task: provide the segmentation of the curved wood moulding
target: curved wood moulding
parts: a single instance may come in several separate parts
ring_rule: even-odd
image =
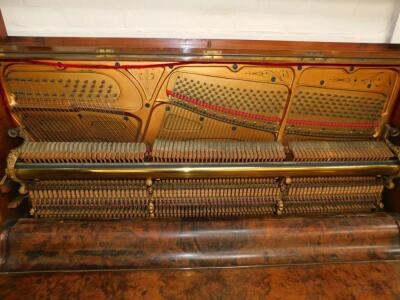
[[[1,272],[35,271],[98,270],[196,268],[234,267],[253,266],[307,264],[392,260],[399,259],[400,240],[398,220],[387,214],[370,214],[329,217],[265,218],[219,220],[171,221],[160,222],[154,221],[58,221],[34,219],[21,219],[13,226],[1,233]]]

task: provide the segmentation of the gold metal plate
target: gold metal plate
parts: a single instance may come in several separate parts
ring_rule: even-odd
[[[382,125],[382,118],[385,114],[388,102],[396,82],[397,76],[395,71],[388,69],[372,69],[368,68],[352,70],[345,68],[336,68],[310,67],[300,74],[298,85],[294,88],[293,97],[290,103],[286,122],[285,133],[291,135],[298,135],[310,137],[347,138],[371,138],[377,133]]]
[[[93,70],[87,69],[59,70],[48,67],[27,65],[13,65],[8,68],[5,74],[5,79],[7,91],[15,96],[15,104],[22,106],[33,107],[51,107],[64,108],[69,107],[96,108],[123,109],[131,111],[136,111],[142,108],[143,104],[142,96],[137,88],[130,79],[125,76],[121,71],[115,70]]]
[[[140,122],[133,117],[104,112],[82,111],[64,111],[58,110],[54,111],[42,110],[35,111],[14,109],[13,113],[22,123],[26,132],[28,132],[31,138],[36,141],[61,142],[86,141],[119,142],[135,142],[138,136],[140,126]]]
[[[195,112],[200,115],[207,116],[224,122],[265,131],[276,132],[280,121],[282,119],[284,107],[287,100],[289,92],[288,88],[282,85],[255,81],[222,78],[211,76],[179,72],[175,72],[170,78],[167,88],[170,93],[171,99],[170,103],[188,110]]]
[[[335,67],[329,66],[275,67],[244,65],[216,64],[145,68],[124,70],[106,69],[74,68],[61,69],[56,67],[32,65],[25,63],[14,63],[3,66],[2,80],[13,116],[34,140],[63,141],[99,140],[144,142],[151,145],[157,138],[179,140],[210,139],[262,141],[327,138],[332,139],[374,139],[378,137],[392,110],[398,86],[398,71],[393,68],[375,67]],[[151,64],[154,62],[136,62],[140,64]],[[89,128],[90,133],[84,133]]]

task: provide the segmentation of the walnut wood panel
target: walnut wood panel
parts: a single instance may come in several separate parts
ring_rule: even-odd
[[[395,212],[400,213],[400,193],[399,180],[396,180],[396,184],[394,189],[392,190],[386,190],[384,194],[385,203],[385,207],[387,211],[391,211]],[[394,107],[390,122],[390,125],[395,127],[400,128],[400,96],[397,96],[396,103],[395,107]],[[400,139],[398,136],[395,141],[397,145],[400,141]]]
[[[391,118],[391,125],[396,127],[400,127],[400,97],[399,94],[396,100],[396,104],[393,110],[393,112]]]
[[[400,46],[393,44],[352,43],[330,42],[315,42],[293,41],[274,41],[252,40],[235,40],[219,39],[217,40],[210,40],[210,47],[214,49],[219,49],[226,50],[222,52],[237,53],[252,53],[256,54],[267,53],[272,53],[291,56],[302,55],[312,56],[316,55],[324,57],[332,56],[337,57],[349,56],[352,57],[399,57]]]
[[[8,129],[13,127],[12,121],[8,111],[5,109],[5,105],[6,101],[3,90],[0,84],[0,178],[4,177],[6,165],[6,158],[8,154],[11,149],[17,146],[23,141],[19,138],[13,139],[8,136]],[[12,199],[15,195],[13,193],[5,194],[1,194],[0,190],[0,224],[2,224],[11,216],[15,216],[16,214],[8,209],[8,204]]]
[[[112,38],[74,37],[16,37],[10,36],[5,40],[3,41],[2,45],[9,45],[13,44],[18,46],[37,47],[43,48],[46,47],[82,47],[88,49],[92,49],[96,47],[114,47],[124,49],[144,49],[149,52],[162,50],[177,49],[202,49],[208,48],[209,40],[205,39],[178,39],[170,38],[172,39],[154,38]],[[383,49],[377,43],[376,45],[376,49]]]
[[[0,42],[0,46],[7,52],[28,53],[32,55],[49,52],[58,53],[96,53],[100,48],[112,49],[110,55],[132,53],[190,55],[204,55],[207,50],[209,55],[234,54],[285,56],[307,56],[355,58],[400,58],[400,46],[396,44],[335,43],[329,42],[280,41],[238,40],[187,39],[165,39],[143,38],[95,38],[73,37],[9,37]]]
[[[2,14],[1,9],[0,12],[0,40],[3,39],[5,39],[7,36],[7,31],[6,27]]]
[[[350,216],[303,218],[273,218],[189,221],[143,221],[139,222],[119,221],[57,221],[34,219],[21,219],[11,228],[2,233],[2,271],[64,270],[187,268],[252,266],[286,264],[389,260],[399,259],[399,226],[392,216],[384,214],[371,214],[363,216]]]
[[[400,200],[399,202],[400,196],[400,187],[398,178],[395,182],[395,187],[391,190],[385,190],[383,195],[385,210],[387,211],[400,213]]]
[[[33,299],[123,299],[172,299],[176,300],[185,299],[213,299],[217,300],[232,299],[293,299],[297,300],[306,299],[360,299],[364,300],[373,299],[400,299],[400,262],[381,263],[373,263],[317,265],[281,267],[229,269],[216,269],[206,270],[111,272],[32,274],[6,275],[0,276],[0,298],[9,300],[26,298]]]

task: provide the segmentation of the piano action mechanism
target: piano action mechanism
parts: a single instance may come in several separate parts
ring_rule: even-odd
[[[4,110],[10,118],[10,136],[23,138],[23,142],[8,154],[6,175],[18,184],[26,216],[2,235],[10,246],[2,271],[171,267],[168,257],[176,257],[172,267],[217,267],[293,263],[363,261],[378,257],[392,260],[397,258],[398,218],[390,213],[392,205],[386,206],[400,175],[399,122],[394,122],[400,85],[398,60],[348,58],[229,56],[201,55],[197,57],[146,56],[108,57],[85,59],[77,54],[27,59],[11,53],[1,64],[1,81],[4,97]],[[131,247],[152,249],[139,261]],[[278,238],[288,247],[280,252],[273,248]],[[292,228],[298,230],[299,239],[306,238],[308,247],[300,245]],[[355,238],[342,239],[338,233],[348,230]],[[213,246],[202,253],[203,238]],[[158,250],[156,244],[165,238],[169,240]],[[330,243],[335,241],[341,250],[337,252]],[[176,255],[176,245],[180,245],[182,253]],[[237,250],[245,260],[236,260]],[[82,244],[75,239],[76,231],[81,238]],[[82,235],[92,232],[96,239]],[[227,243],[213,241],[218,237]],[[31,242],[22,242],[28,235]],[[65,240],[69,246],[62,250]],[[233,253],[234,260],[225,253]]]
[[[24,144],[11,152],[8,161],[8,175],[23,185],[21,191],[28,193],[32,216],[43,218],[166,218],[302,214],[317,213],[349,213],[377,211],[383,209],[382,194],[384,187],[400,171],[398,157],[385,140],[386,127],[399,87],[397,70],[385,67],[292,65],[288,66],[258,63],[231,64],[218,62],[204,64],[197,62],[180,64],[148,62],[133,63],[123,62],[116,66],[111,63],[39,61],[34,63],[16,62],[4,64],[2,79],[11,114],[17,125],[18,134],[25,139]]]

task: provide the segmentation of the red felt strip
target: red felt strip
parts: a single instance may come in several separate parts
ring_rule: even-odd
[[[72,68],[108,69],[136,69],[162,67],[171,67],[183,65],[200,64],[235,64],[239,63],[248,65],[263,66],[278,66],[282,67],[295,66],[303,65],[296,62],[250,62],[214,61],[181,61],[168,63],[146,64],[137,65],[133,64],[122,65],[118,64],[113,65],[95,64],[70,63],[54,62],[34,60],[17,59],[12,60],[8,59],[1,59],[0,61],[27,63],[35,65],[43,65],[56,67],[61,69]],[[273,122],[280,122],[282,118],[274,116],[269,117],[235,110],[211,104],[201,100],[177,94],[175,97],[185,101],[189,102],[214,110],[238,116]],[[331,122],[318,121],[298,120],[288,120],[288,124],[319,126],[336,127],[348,127],[371,128],[377,126],[376,122],[370,123],[353,123]],[[376,67],[391,66],[384,64],[360,64],[328,63],[308,62],[304,65],[321,66],[367,66]],[[14,123],[10,113],[8,105],[6,103],[2,103],[11,121]],[[172,93],[174,92],[168,91],[167,92]]]
[[[190,103],[201,106],[205,108],[220,112],[225,113],[232,115],[254,119],[259,120],[274,122],[280,122],[282,119],[276,116],[269,117],[250,113],[240,111],[208,103],[199,99],[187,96],[168,90],[167,91],[167,95]],[[289,119],[286,124],[301,125],[305,125],[327,127],[345,127],[368,128],[373,128],[378,125],[376,122],[366,123],[333,122],[321,121],[301,120]]]
[[[208,103],[204,101],[177,93],[173,92],[174,91],[167,90],[167,95],[193,104],[201,106],[205,108],[220,112],[225,113],[232,115],[243,117],[259,120],[267,121],[272,122],[277,122],[281,121],[281,118],[275,116],[269,117],[261,115],[254,114],[236,110]]]
[[[327,62],[323,63],[311,61],[303,64],[298,62],[265,61],[245,61],[241,62],[235,61],[198,61],[194,60],[188,61],[180,61],[167,63],[145,64],[127,64],[123,65],[119,64],[110,65],[102,64],[73,63],[67,63],[35,60],[19,59],[1,59],[0,61],[23,63],[26,63],[36,65],[43,65],[55,67],[62,69],[71,68],[79,68],[102,69],[137,69],[161,67],[171,67],[184,65],[199,64],[207,65],[208,64],[230,64],[235,65],[240,64],[258,66],[286,67],[297,66],[344,66],[348,67],[352,66],[375,67],[393,67],[393,64],[379,64],[381,63],[374,64],[362,63],[358,64],[338,63],[329,63]]]

